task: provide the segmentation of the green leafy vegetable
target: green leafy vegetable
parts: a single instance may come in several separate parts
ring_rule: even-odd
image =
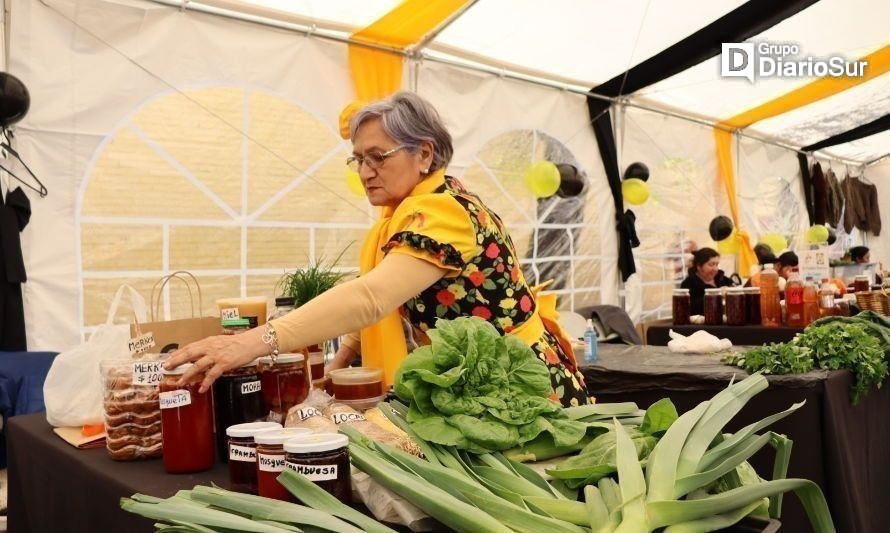
[[[435,329],[428,331],[432,345],[417,348],[402,364],[395,376],[395,392],[402,399],[410,402],[406,418],[412,430],[426,441],[479,453],[509,449],[530,441],[544,434],[549,435],[556,446],[572,446],[584,438],[587,428],[585,423],[568,419],[560,405],[551,399],[552,392],[549,369],[524,342],[512,336],[501,336],[490,323],[474,316],[452,320],[438,320]]]

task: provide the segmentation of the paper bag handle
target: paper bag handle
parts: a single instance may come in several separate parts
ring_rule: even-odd
[[[151,294],[151,321],[154,322],[160,314],[160,305],[164,288],[171,279],[178,279],[184,283],[188,291],[190,299],[190,307],[192,314],[191,318],[195,318],[196,314],[191,286],[188,281],[182,276],[189,276],[197,289],[198,301],[197,314],[199,317],[203,309],[203,297],[200,285],[196,277],[191,273],[187,271],[176,271],[159,279],[153,286]]]

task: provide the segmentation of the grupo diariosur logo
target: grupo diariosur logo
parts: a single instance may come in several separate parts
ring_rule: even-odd
[[[721,66],[721,77],[744,77],[752,83],[761,78],[810,78],[833,77],[863,77],[868,65],[867,61],[836,56],[820,57],[802,56],[800,46],[794,43],[744,42],[742,43],[722,43]]]

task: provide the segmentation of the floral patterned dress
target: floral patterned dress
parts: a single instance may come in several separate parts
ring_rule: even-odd
[[[382,251],[404,253],[430,261],[449,270],[449,274],[407,302],[400,311],[410,324],[421,333],[434,327],[438,318],[452,319],[463,316],[476,316],[491,322],[501,334],[509,334],[535,315],[536,304],[533,294],[522,273],[513,244],[500,219],[482,203],[478,197],[466,191],[455,178],[445,177],[443,182],[431,192],[410,196],[396,208],[395,222],[389,229],[391,234]],[[562,348],[554,335],[546,331],[530,346],[549,369],[555,399],[568,406],[590,403],[582,375]]]

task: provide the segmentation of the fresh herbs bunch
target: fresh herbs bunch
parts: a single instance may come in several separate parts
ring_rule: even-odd
[[[352,274],[336,270],[338,263],[349,247],[348,244],[332,262],[328,264],[322,256],[317,262],[307,267],[298,269],[292,272],[286,272],[279,280],[276,286],[276,293],[294,298],[294,306],[299,307],[321,294],[332,288]]]
[[[813,353],[810,348],[791,343],[773,343],[765,346],[753,348],[745,352],[734,352],[723,359],[724,363],[740,367],[750,373],[761,371],[764,374],[782,374],[805,373],[814,369]]]

